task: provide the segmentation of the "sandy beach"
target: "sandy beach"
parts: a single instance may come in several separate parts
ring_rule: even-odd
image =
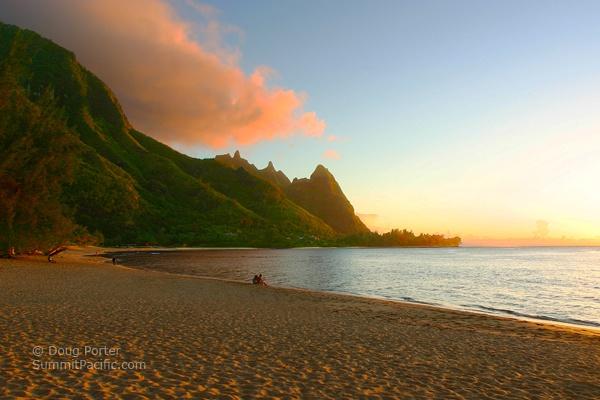
[[[598,331],[543,324],[409,304],[298,290],[257,287],[247,284],[192,278],[125,268],[98,257],[83,257],[83,252],[67,252],[50,265],[42,256],[0,261],[0,397],[5,398],[166,398],[332,398],[541,399],[600,399],[600,335]],[[95,369],[77,368],[75,361],[95,364]]]

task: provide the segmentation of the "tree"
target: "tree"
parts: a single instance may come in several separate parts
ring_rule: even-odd
[[[60,198],[63,185],[72,180],[72,171],[77,140],[66,124],[62,111],[57,107],[52,91],[46,90],[35,102],[30,100],[22,90],[6,84],[0,86],[0,97],[4,99],[0,105],[0,246],[10,255],[19,252],[48,249],[64,242],[71,234],[76,226],[68,216],[68,212],[62,204]]]

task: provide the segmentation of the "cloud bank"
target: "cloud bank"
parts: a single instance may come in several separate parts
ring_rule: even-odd
[[[235,32],[235,28],[221,24],[217,18],[217,13],[212,7],[188,1],[188,9],[197,13],[198,23],[193,24],[179,17],[170,3],[162,0],[44,0],[3,0],[0,4],[0,18],[4,21],[34,30],[75,52],[80,62],[105,81],[116,93],[127,115],[136,128],[161,140],[182,145],[203,145],[217,148],[233,144],[248,145],[264,140],[286,137],[295,134],[321,136],[326,124],[313,112],[303,111],[305,96],[289,89],[270,87],[267,82],[271,69],[261,66],[248,76],[238,65],[239,51],[224,45],[223,34]]]

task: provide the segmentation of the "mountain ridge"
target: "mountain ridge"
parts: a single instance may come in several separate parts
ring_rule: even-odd
[[[319,163],[309,178],[294,179],[290,185],[285,188],[286,194],[295,202],[323,220],[337,232],[344,234],[353,234],[366,233],[371,232],[355,213],[354,208],[343,192],[340,186],[331,172]]]
[[[31,151],[42,154],[45,149],[36,147],[37,139],[43,139],[43,132],[20,131],[20,123],[30,112],[27,107],[36,108],[44,92],[53,99],[45,105],[49,114],[62,113],[69,130],[63,135],[75,144],[75,150],[59,156],[74,159],[73,171],[62,170],[59,175],[74,174],[70,182],[60,180],[60,198],[54,200],[60,205],[62,216],[107,244],[138,243],[192,245],[273,245],[277,246],[310,245],[335,237],[335,232],[325,223],[288,199],[277,186],[243,171],[233,171],[212,159],[200,160],[181,154],[132,128],[116,98],[106,85],[78,63],[74,54],[33,32],[9,25],[0,24],[0,77],[3,102],[0,114],[4,128],[0,133],[1,151],[5,161],[0,170],[0,174],[12,167],[5,160],[28,157],[16,152],[16,143],[23,140],[31,141]],[[25,170],[15,176],[16,185],[21,185],[29,178]],[[12,232],[16,226],[2,228]],[[12,233],[0,239],[6,242]],[[4,193],[1,198],[9,198],[10,194]],[[14,213],[18,220],[19,211]]]
[[[0,250],[11,254],[48,248],[69,242],[115,245],[240,246],[270,247],[352,245],[457,244],[435,235],[416,236],[407,231],[383,236],[370,232],[358,218],[334,177],[325,167],[319,165],[310,177],[292,182],[270,162],[264,169],[259,169],[242,158],[239,151],[210,159],[198,159],[182,154],[137,130],[132,126],[113,92],[96,76],[78,63],[74,54],[32,31],[0,23]]]
[[[263,169],[259,169],[253,164],[241,157],[239,150],[236,150],[233,157],[229,153],[215,156],[215,160],[231,168],[243,168],[248,172],[256,176],[266,180],[282,188],[288,186],[291,182],[282,170],[276,170],[271,160],[269,161],[267,166]]]

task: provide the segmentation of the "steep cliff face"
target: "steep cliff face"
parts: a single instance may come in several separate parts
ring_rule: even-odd
[[[274,183],[283,189],[291,183],[288,177],[280,170],[276,170],[272,162],[269,160],[268,167],[258,171],[264,178]]]
[[[284,189],[290,199],[311,213],[323,220],[337,232],[341,234],[351,234],[365,232],[369,232],[369,230],[359,218],[355,215],[354,208],[346,197],[333,175],[323,165],[318,165],[315,170],[311,175],[309,179],[296,179]]]

